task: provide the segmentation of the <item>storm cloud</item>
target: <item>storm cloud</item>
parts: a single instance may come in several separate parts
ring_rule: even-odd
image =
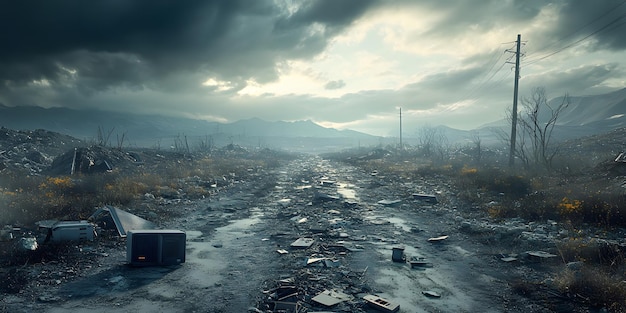
[[[219,0],[160,1],[74,0],[40,1],[5,1],[0,6],[0,104],[97,108],[140,113],[176,114],[225,121],[254,117],[290,120],[310,119],[354,126],[373,117],[394,116],[397,107],[406,107],[408,111],[447,114],[472,105],[476,118],[491,118],[504,109],[511,97],[513,42],[519,33],[523,34],[522,93],[540,85],[557,95],[565,91],[598,92],[624,87],[626,41],[622,39],[626,26],[626,5],[623,1],[607,0],[593,2],[564,0],[500,1],[376,1],[372,0],[270,1]],[[449,114],[445,123],[468,122],[468,117],[455,119]]]

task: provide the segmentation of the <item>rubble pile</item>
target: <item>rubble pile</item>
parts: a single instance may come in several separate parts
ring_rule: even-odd
[[[65,135],[40,129],[31,131],[27,131],[13,130],[2,127],[0,129],[0,171],[5,169],[19,171],[25,171],[31,174],[39,174],[52,164],[53,158],[69,149],[83,145],[81,140]]]

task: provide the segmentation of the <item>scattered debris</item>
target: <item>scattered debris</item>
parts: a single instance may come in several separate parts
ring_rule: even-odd
[[[377,202],[379,204],[385,206],[395,206],[401,203],[402,200],[391,200],[385,199]]]
[[[383,312],[388,312],[390,313],[399,311],[400,307],[400,305],[395,303],[393,303],[388,300],[387,300],[375,295],[365,295],[363,298],[367,303],[369,305],[373,308]]]
[[[126,237],[129,230],[136,229],[144,230],[147,229],[154,229],[155,225],[151,222],[125,211],[115,207],[107,205],[95,211],[88,219],[104,229],[116,229],[120,237]]]
[[[336,181],[330,180],[321,180],[321,185],[324,186],[332,186],[336,184]]]
[[[421,257],[417,258],[416,257],[412,257],[409,261],[411,268],[421,268],[432,267],[432,263],[428,262],[425,258]]]
[[[288,254],[289,252],[287,250],[281,249],[279,249],[276,251],[280,254]]]
[[[395,262],[405,263],[406,262],[406,258],[404,254],[404,247],[393,247],[392,250],[392,261]]]
[[[283,198],[285,199],[281,199],[276,202],[284,207],[287,206],[291,204],[292,200],[288,198]]]
[[[429,238],[428,241],[429,242],[436,243],[441,242],[449,238],[449,236],[448,235],[444,235],[442,236]]]
[[[422,294],[426,296],[426,297],[435,298],[440,298],[441,296],[440,294],[434,291],[428,290],[426,291],[422,291]]]
[[[427,202],[435,204],[438,203],[437,197],[435,195],[415,193],[412,195],[415,200],[418,200]]]
[[[332,196],[325,193],[322,193],[315,191],[312,202],[314,204],[318,204],[326,202],[331,202],[340,200],[340,198],[336,196]]]
[[[556,255],[542,251],[528,251],[526,253],[529,259],[539,261],[557,257],[557,255]]]
[[[311,299],[313,301],[328,307],[331,307],[342,302],[352,300],[354,297],[339,291],[333,290],[325,290],[316,296]]]
[[[500,255],[503,257],[499,258],[504,262],[513,262],[518,260],[517,255],[518,254],[510,254],[508,255]]]
[[[339,260],[334,260],[330,258],[323,257],[321,258],[307,258],[306,261],[306,266],[311,266],[313,265],[325,267],[329,268],[334,267],[339,267],[340,263]]]
[[[11,241],[14,237],[12,232],[11,229],[1,229],[0,232],[0,241]]]
[[[275,301],[274,304],[274,312],[295,313],[297,313],[304,312],[300,310],[302,310],[302,306],[297,302],[293,302]]]
[[[18,248],[24,251],[36,251],[39,246],[36,238],[32,237],[24,238],[20,238],[18,246]]]
[[[313,244],[315,240],[312,238],[300,238],[298,239],[289,245],[293,248],[305,249],[309,248]]]

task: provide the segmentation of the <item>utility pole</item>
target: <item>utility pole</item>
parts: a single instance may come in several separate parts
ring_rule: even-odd
[[[519,69],[520,57],[521,35],[517,34],[516,51],[515,74],[514,93],[512,115],[512,119],[511,132],[510,145],[509,166],[513,167],[514,163],[515,154],[516,136],[517,112],[518,91],[519,81]]]
[[[402,137],[402,114],[401,107],[399,108],[400,110],[399,118],[400,132],[400,148],[401,152],[403,150]]]

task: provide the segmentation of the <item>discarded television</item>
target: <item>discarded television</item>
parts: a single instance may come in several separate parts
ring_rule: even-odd
[[[185,262],[186,236],[185,232],[178,230],[129,230],[127,233],[127,261],[129,265],[136,266],[156,266],[177,265]]]

